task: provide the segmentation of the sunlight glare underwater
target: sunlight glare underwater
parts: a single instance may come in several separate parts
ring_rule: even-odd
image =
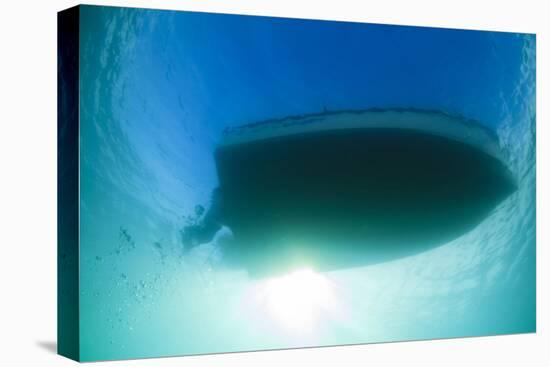
[[[265,302],[264,304],[270,316],[286,329],[298,332],[304,332],[313,331],[318,320],[328,316],[334,316],[342,310],[337,299],[334,285],[327,276],[307,268],[294,271],[283,276],[267,279],[258,291],[259,297]]]

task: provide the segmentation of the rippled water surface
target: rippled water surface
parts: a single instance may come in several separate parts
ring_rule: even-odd
[[[81,14],[81,250],[81,351],[83,360],[110,359],[465,336],[535,331],[535,39],[533,35],[328,22],[85,6]],[[318,274],[305,270],[289,278],[251,279],[244,271],[226,269],[217,243],[231,230],[226,227],[210,242],[185,252],[179,231],[194,218],[196,205],[209,206],[212,190],[219,184],[212,154],[225,128],[267,119],[328,110],[375,108],[393,107],[435,109],[477,120],[498,134],[519,188],[473,231],[447,244],[421,254],[377,265]]]

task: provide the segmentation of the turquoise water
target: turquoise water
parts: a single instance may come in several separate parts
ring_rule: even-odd
[[[86,6],[81,10],[80,183],[81,194],[80,305],[81,360],[98,360],[312,346],[535,332],[535,37],[531,35],[297,20]],[[224,128],[267,119],[328,110],[374,108],[406,107],[436,109],[478,120],[496,133],[518,182],[518,190],[472,231],[445,245],[417,255],[377,265],[318,274],[307,270],[278,279],[251,279],[245,271],[225,268],[219,243],[231,230],[225,227],[212,241],[185,252],[179,231],[194,218],[196,205],[209,206],[211,193],[219,184],[212,154]]]

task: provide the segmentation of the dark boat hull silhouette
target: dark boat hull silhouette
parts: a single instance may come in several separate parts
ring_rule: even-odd
[[[374,264],[416,254],[446,243],[473,229],[502,201],[515,190],[515,182],[499,149],[497,137],[485,128],[474,122],[433,111],[409,110],[375,110],[335,112],[302,116],[247,125],[227,131],[215,154],[220,184],[210,210],[202,225],[194,228],[194,234],[212,232],[219,225],[227,225],[235,237],[222,245],[226,264],[244,268],[253,276],[273,275],[303,267],[324,271]]]

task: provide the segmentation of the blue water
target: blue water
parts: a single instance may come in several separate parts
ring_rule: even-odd
[[[530,332],[535,331],[535,35],[270,18],[85,6],[81,10],[80,182],[81,196],[80,300],[81,354],[83,361],[340,344]],[[285,282],[280,290],[267,280],[251,280],[245,271],[224,269],[217,242],[221,236],[189,253],[183,251],[180,234],[198,204],[208,208],[212,191],[218,184],[212,153],[225,128],[266,119],[329,110],[372,108],[406,107],[434,109],[475,119],[496,132],[518,182],[518,191],[496,208],[476,229],[448,244],[422,254],[382,264],[322,274],[320,298],[307,303],[285,304]]]

